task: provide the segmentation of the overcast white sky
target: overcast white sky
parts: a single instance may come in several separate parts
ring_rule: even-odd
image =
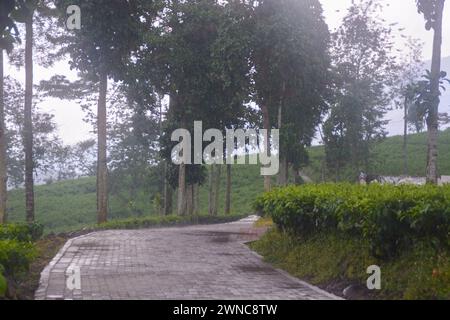
[[[385,10],[383,16],[389,23],[397,22],[405,28],[404,34],[410,36],[421,39],[425,43],[424,52],[424,56],[425,60],[431,59],[432,53],[432,49],[433,31],[426,31],[423,16],[418,14],[415,0],[381,0],[389,6]],[[337,27],[345,14],[346,10],[351,4],[352,0],[320,0],[323,6],[325,18],[331,30]],[[446,3],[444,15],[443,38],[443,57],[450,56],[450,3]]]
[[[83,114],[79,106],[74,103],[66,101],[60,101],[56,99],[48,99],[39,106],[44,110],[54,114],[58,125],[59,133],[65,143],[72,144],[90,137],[91,126],[82,121]],[[388,23],[397,22],[405,28],[404,34],[410,36],[421,39],[425,43],[424,52],[424,60],[430,60],[432,51],[432,31],[425,31],[423,17],[417,13],[415,0],[381,0],[389,3],[389,7],[385,9],[384,16]],[[320,0],[323,5],[325,18],[331,30],[338,26],[352,0]],[[35,84],[38,84],[40,80],[48,79],[55,74],[64,74],[73,80],[76,76],[76,73],[70,70],[66,62],[62,62],[57,64],[54,68],[47,70],[37,66],[35,68]],[[443,57],[450,56],[450,3],[446,3],[444,18]],[[386,117],[393,121],[388,127],[390,134],[401,134],[402,111],[395,111],[389,113]],[[23,82],[24,76],[24,70],[18,71],[10,68],[6,68],[6,72]]]

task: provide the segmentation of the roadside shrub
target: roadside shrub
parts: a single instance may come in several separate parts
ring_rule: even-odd
[[[273,221],[283,230],[305,237],[322,232],[338,232],[349,236],[362,238],[370,243],[371,252],[375,257],[390,258],[396,256],[401,250],[410,248],[418,242],[423,242],[431,245],[438,250],[448,250],[450,244],[449,240],[450,232],[450,186],[441,187],[428,185],[424,186],[410,186],[374,185],[364,186],[345,184],[324,184],[318,185],[294,186],[276,189],[259,197],[256,201],[254,206],[256,210],[272,217]]]
[[[21,242],[14,240],[0,240],[0,263],[3,267],[5,276],[16,277],[19,273],[27,271],[30,263],[35,256],[35,251],[34,246],[30,243]]]
[[[22,223],[20,224],[14,224],[0,225],[0,240],[15,240],[23,242],[34,242],[38,240],[42,237],[44,229],[42,225],[37,223],[33,223],[29,224]]]
[[[4,274],[4,268],[0,263],[0,298],[4,298],[6,296],[7,288],[7,281],[3,274]]]

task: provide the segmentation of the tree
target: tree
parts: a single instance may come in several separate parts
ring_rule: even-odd
[[[5,123],[4,83],[4,49],[8,52],[12,50],[14,43],[20,41],[19,36],[18,29],[15,22],[11,16],[18,8],[18,3],[14,0],[5,0],[0,3],[0,224],[6,223],[7,219],[7,157],[6,151],[7,147],[7,141]]]
[[[264,128],[269,130],[273,128],[280,128],[280,166],[279,183],[283,185],[287,183],[289,163],[293,165],[298,169],[305,163],[305,146],[310,144],[315,133],[315,129],[327,109],[325,98],[328,84],[329,54],[329,32],[322,15],[322,8],[319,1],[277,0],[258,1],[254,11],[254,35],[252,53],[252,60],[254,68],[255,99],[262,111]],[[265,190],[270,189],[270,177],[265,177]],[[270,151],[270,144],[267,138],[265,147]]]
[[[247,44],[248,28],[240,28],[249,20],[244,18],[248,12],[240,9],[242,4],[238,1],[231,1],[224,5],[215,0],[197,0],[186,2],[171,2],[167,4],[167,9],[161,16],[160,29],[148,34],[150,44],[138,54],[137,67],[143,75],[139,83],[151,84],[159,95],[170,95],[170,103],[163,123],[164,133],[161,140],[162,156],[168,168],[168,176],[172,186],[178,186],[178,214],[184,214],[195,211],[189,206],[196,201],[190,201],[192,190],[204,181],[205,169],[200,165],[179,164],[177,173],[172,163],[171,148],[175,145],[170,139],[171,134],[175,129],[182,128],[187,129],[193,137],[193,121],[202,121],[204,129],[211,128],[231,128],[242,122],[245,116],[244,102],[248,99],[250,66],[248,60],[249,48]],[[211,190],[217,190],[220,182],[217,167],[223,161],[219,161],[211,172],[213,176]],[[217,197],[211,193],[210,197],[211,213],[217,212]]]
[[[353,177],[361,170],[370,171],[371,149],[374,143],[384,138],[386,134],[384,127],[387,122],[382,118],[388,109],[396,91],[394,85],[397,81],[399,72],[398,59],[394,52],[392,30],[391,26],[386,26],[378,14],[383,7],[377,1],[363,0],[353,4],[349,9],[342,24],[332,36],[334,44],[332,52],[335,81],[331,112],[324,126],[325,139],[329,164],[336,160],[338,165],[331,169],[341,169],[343,164],[351,166],[349,174]],[[330,158],[332,151],[342,148],[346,148],[333,156],[334,160]],[[336,155],[341,155],[341,159],[336,159]]]
[[[438,173],[437,162],[438,154],[437,143],[439,128],[439,116],[440,90],[441,68],[442,32],[443,15],[445,0],[416,0],[419,13],[423,14],[426,21],[426,30],[434,29],[433,50],[432,63],[430,77],[430,94],[428,98],[428,113],[426,121],[428,130],[427,174],[427,183],[437,184],[438,180]]]
[[[96,176],[96,163],[95,158],[96,141],[93,139],[89,139],[84,141],[78,142],[72,149],[72,154],[74,165],[76,169],[79,176]]]
[[[29,223],[34,221],[34,183],[35,165],[33,150],[34,139],[33,128],[33,66],[35,42],[35,22],[37,22],[40,39],[43,38],[43,34],[49,36],[51,32],[47,35],[47,31],[52,29],[52,25],[47,18],[51,16],[51,11],[50,6],[54,3],[49,0],[27,0],[25,1],[17,1],[12,14],[16,22],[25,23],[25,46],[23,55],[25,56],[24,63],[22,60],[22,52],[21,48],[11,55],[11,60],[15,62],[17,66],[25,65],[25,79],[24,122],[24,134],[23,138],[25,158],[25,191],[26,213],[26,219]],[[43,40],[36,51],[41,55],[46,55],[40,62],[50,66],[54,61],[48,62],[48,58],[51,54],[49,48],[49,42]]]
[[[0,48],[0,224],[6,223],[7,217],[6,205],[7,191],[7,179],[6,156],[6,137],[5,133],[4,110],[4,82],[3,59],[3,48]]]
[[[78,5],[83,13],[83,24],[81,30],[75,30],[68,48],[72,59],[71,66],[77,69],[94,81],[99,83],[97,115],[98,154],[97,168],[97,203],[98,223],[103,223],[107,221],[108,202],[107,161],[107,125],[106,118],[107,112],[106,108],[107,100],[108,80],[109,76],[116,80],[123,78],[126,67],[130,60],[131,52],[139,47],[142,40],[138,29],[152,25],[155,13],[153,9],[154,3],[146,1],[104,0],[92,2],[65,0],[57,0],[56,4],[62,14],[62,20],[65,21],[65,11],[68,5]]]
[[[17,81],[10,77],[6,77],[4,82],[5,100],[5,122],[7,154],[8,186],[16,188],[24,184],[25,170],[24,165],[25,161],[23,149],[24,121],[24,90],[22,85]],[[61,146],[60,140],[56,134],[56,126],[53,115],[42,112],[35,103],[32,110],[34,129],[34,142],[33,147],[35,174],[45,176],[54,169],[54,155]]]
[[[430,103],[434,98],[434,94],[432,90],[431,72],[426,69],[426,74],[422,76],[422,79],[412,84],[409,88],[409,92],[411,104],[409,107],[410,111],[408,115],[408,121],[419,133],[425,127],[427,120],[430,116]],[[441,91],[445,91],[445,85],[450,83],[450,79],[446,78],[447,73],[443,71],[439,74],[439,98],[441,94]],[[438,113],[438,126],[440,122],[446,123],[447,114]]]
[[[422,54],[422,50],[423,44],[418,41],[417,39],[409,38],[406,44],[407,48],[407,52],[403,56],[403,60],[400,65],[401,71],[401,76],[399,80],[398,93],[397,101],[396,102],[399,108],[403,108],[404,114],[403,150],[403,174],[408,176],[408,133],[410,113],[414,111],[413,106],[415,102],[415,98],[417,89],[417,83],[423,69]]]
[[[33,151],[33,130],[32,115],[33,93],[33,19],[35,7],[35,3],[31,1],[26,3],[24,10],[25,26],[26,30],[25,37],[25,92],[24,125],[24,139],[25,161],[25,186],[26,208],[26,220],[29,222],[33,222],[35,218],[34,213],[35,209],[34,198],[34,174]]]

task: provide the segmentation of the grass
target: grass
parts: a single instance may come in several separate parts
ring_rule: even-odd
[[[73,231],[92,227],[96,222],[96,181],[94,176],[80,179],[58,182],[48,185],[35,186],[36,220],[44,225],[46,234]],[[251,205],[254,198],[263,191],[263,179],[260,175],[259,167],[254,165],[246,166],[233,166],[232,173],[233,188],[232,193],[232,216],[253,213]],[[120,190],[120,196],[111,194],[109,204],[109,218],[112,222],[117,221],[150,220],[158,218],[153,202],[157,191],[152,191],[147,194],[141,190],[131,204],[128,198],[128,190]],[[20,222],[25,220],[25,195],[22,189],[10,191],[8,201],[8,213],[10,222]],[[208,205],[208,185],[200,187],[200,216],[207,215]],[[221,183],[221,190],[219,200],[219,214],[223,214],[225,201],[224,195],[225,185],[225,170],[222,170]],[[157,190],[156,182],[149,190]],[[174,194],[174,205],[176,204]]]
[[[371,173],[386,176],[398,176],[403,175],[403,155],[402,151],[403,143],[403,136],[395,136],[389,137],[382,142],[376,145],[373,150],[373,160]],[[425,176],[426,170],[427,133],[422,133],[418,134],[413,134],[408,136],[408,175],[413,176]],[[329,180],[335,177],[330,175],[324,170],[324,164],[325,154],[323,146],[319,146],[310,148],[309,152],[311,163],[305,170],[306,175],[307,174],[315,181]],[[450,175],[450,128],[439,133],[438,148],[439,153],[438,162],[438,167],[441,175]]]
[[[263,256],[267,261],[297,277],[305,279],[314,284],[329,289],[338,282],[345,284],[341,289],[350,284],[356,284],[365,287],[368,276],[366,272],[368,266],[377,265],[381,268],[381,279],[382,289],[371,295],[371,298],[380,299],[450,299],[450,255],[446,253],[436,253],[432,248],[424,247],[417,247],[410,251],[404,253],[398,258],[388,261],[380,261],[369,255],[369,244],[363,241],[345,238],[331,234],[320,234],[308,239],[297,238],[274,228],[265,235],[259,241],[252,243],[251,247]]]

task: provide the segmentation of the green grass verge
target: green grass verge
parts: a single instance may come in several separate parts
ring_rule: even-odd
[[[390,261],[381,261],[369,255],[369,243],[356,239],[350,239],[331,234],[321,234],[307,239],[303,239],[272,229],[258,241],[251,244],[252,248],[264,257],[267,261],[297,277],[307,280],[313,284],[325,287],[329,284],[338,281],[361,284],[365,286],[368,276],[366,272],[368,266],[377,265],[381,268],[382,290],[376,293],[375,298],[382,299],[450,299],[450,255],[444,252],[440,254],[428,247],[417,247]]]

